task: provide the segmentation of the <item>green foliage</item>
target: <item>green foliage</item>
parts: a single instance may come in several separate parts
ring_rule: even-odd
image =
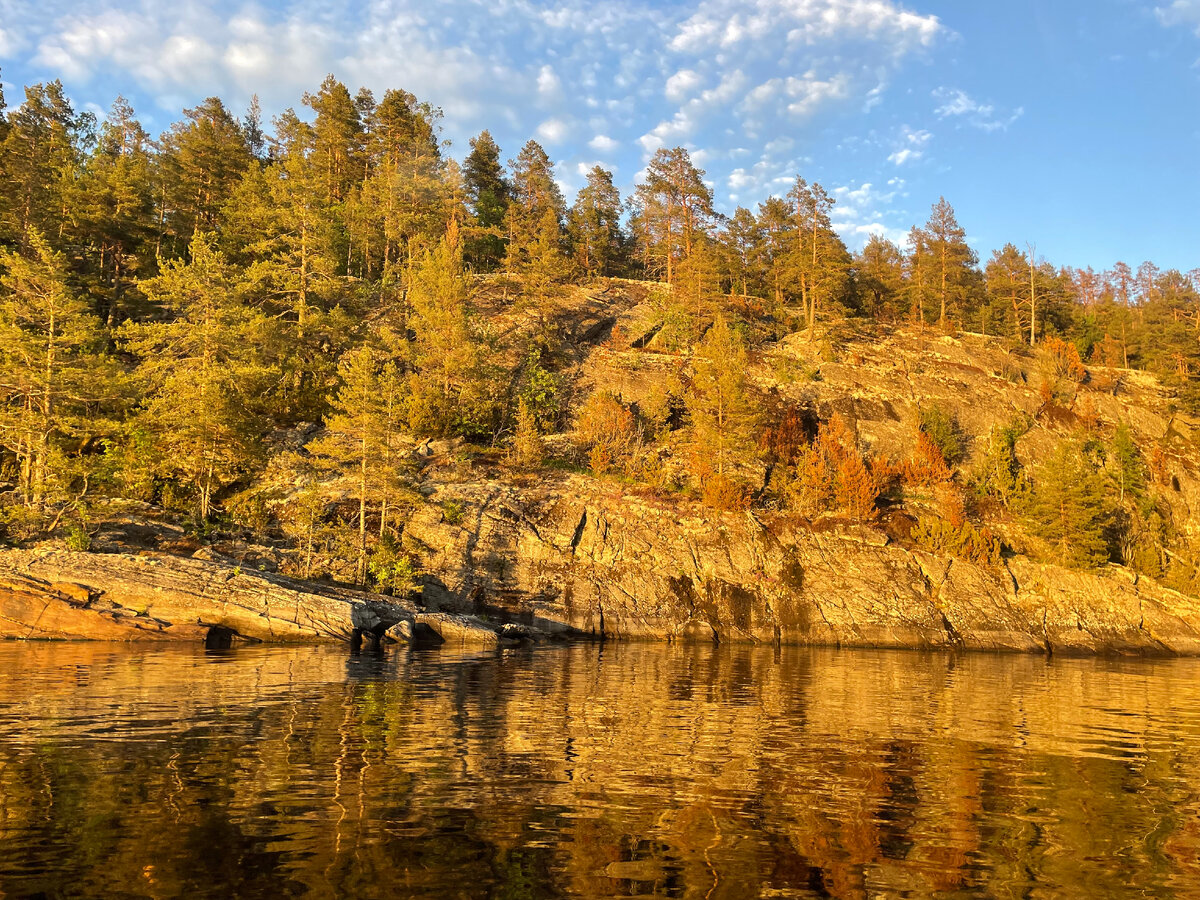
[[[965,454],[965,443],[960,426],[952,414],[939,404],[935,403],[924,407],[920,411],[920,429],[941,454],[947,466],[953,466],[961,462]]]
[[[519,398],[519,404],[523,404],[527,412],[533,419],[538,429],[543,432],[549,432],[555,429],[561,411],[560,378],[542,365],[543,354],[540,348],[535,347],[528,354],[524,368],[524,376]]]
[[[1094,567],[1108,562],[1112,555],[1111,536],[1115,510],[1106,489],[1106,482],[1089,447],[1065,440],[1035,472],[1032,491],[1026,504],[1025,513],[1032,532],[1046,541],[1057,562],[1080,567]]]
[[[1030,424],[1027,418],[1021,416],[1004,425],[994,426],[988,438],[985,453],[972,477],[972,488],[977,498],[990,498],[1010,507],[1023,499],[1027,491],[1027,483],[1015,452],[1018,439],[1028,431]]]
[[[69,550],[80,552],[86,552],[90,550],[92,545],[92,539],[90,534],[82,524],[73,524],[68,529],[65,538],[65,542]]]
[[[411,554],[404,550],[399,541],[390,533],[385,533],[372,549],[368,565],[372,585],[379,591],[394,596],[403,596],[413,589],[420,571]]]
[[[957,526],[943,519],[921,516],[912,530],[911,537],[919,548],[939,555],[953,556],[982,565],[997,566],[1001,561],[1002,543],[986,528],[979,528],[969,521]]]
[[[442,505],[443,515],[444,521],[448,524],[456,526],[461,524],[465,515],[465,507],[460,501],[452,500],[445,500]]]

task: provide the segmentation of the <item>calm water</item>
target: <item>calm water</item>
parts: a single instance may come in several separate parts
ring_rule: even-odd
[[[341,648],[253,649],[220,654],[107,646],[0,644],[0,897],[44,896],[666,897],[1200,897],[1200,661],[1047,661],[1034,657],[623,645],[547,648],[475,656],[401,650],[350,659]]]

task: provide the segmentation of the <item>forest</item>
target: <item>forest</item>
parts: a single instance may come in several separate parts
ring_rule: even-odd
[[[914,518],[904,537],[920,547],[994,566],[1021,533],[1021,550],[1083,567],[1123,563],[1194,594],[1200,580],[1184,524],[1163,497],[1169,480],[1162,448],[1137,444],[1126,425],[1098,422],[1081,387],[1118,392],[1122,371],[1156,375],[1181,414],[1200,414],[1200,273],[1116,262],[1106,271],[1052,264],[1020,235],[984,260],[972,249],[950,203],[941,197],[900,246],[878,235],[852,253],[833,227],[834,194],[798,174],[789,193],[723,216],[705,176],[682,147],[656,151],[631,196],[621,197],[611,172],[596,166],[575,199],[564,198],[547,151],[531,139],[509,159],[485,130],[458,152],[441,138],[441,110],[402,90],[354,92],[331,76],[267,126],[256,101],[242,114],[210,97],[154,138],[120,97],[102,119],[76,110],[59,82],[29,86],[20,105],[0,108],[0,526],[9,544],[56,537],[82,551],[99,508],[121,499],[168,510],[199,536],[233,526],[276,532],[297,550],[295,572],[403,591],[417,574],[402,541],[406,512],[423,501],[412,478],[412,447],[430,439],[455,439],[519,477],[564,470],[611,478],[721,513],[744,510],[873,521],[908,490],[932,496],[935,512]],[[957,423],[936,404],[922,410],[908,458],[875,457],[841,415],[819,420],[771,399],[748,374],[765,345],[791,336],[833,355],[842,336],[902,331],[987,338],[1033,362],[1046,407],[1069,408],[1080,425],[1038,466],[1020,458],[1018,443],[1031,424],[1019,416],[998,424],[968,465]],[[656,349],[685,361],[682,377],[653,404],[633,404],[603,386],[584,397],[565,391],[563,304],[617,286],[657,297]],[[265,477],[283,453],[273,435],[311,435],[292,455],[288,491]],[[333,472],[348,488],[335,496],[328,488]]]

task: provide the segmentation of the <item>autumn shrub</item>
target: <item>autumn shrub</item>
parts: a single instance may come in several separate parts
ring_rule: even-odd
[[[1041,375],[1039,394],[1044,404],[1052,401],[1065,403],[1071,399],[1079,385],[1088,379],[1088,371],[1081,360],[1078,350],[1074,344],[1057,337],[1048,337],[1043,342],[1039,352],[1038,369]]]
[[[797,455],[795,473],[786,489],[789,504],[807,515],[832,510],[862,521],[873,519],[876,514],[876,501],[880,492],[879,482],[858,446],[854,433],[838,413],[819,427],[816,440]]]
[[[545,449],[537,419],[526,400],[522,399],[519,403],[517,416],[516,429],[513,442],[513,456],[520,465],[526,468],[536,468],[544,461]]]
[[[588,447],[603,443],[613,450],[627,447],[636,440],[637,434],[634,414],[615,395],[607,391],[597,391],[590,395],[585,402],[580,413],[577,428],[580,439]]]
[[[953,466],[960,462],[965,454],[966,443],[960,426],[954,415],[939,404],[932,404],[921,409],[919,420],[919,431],[936,450],[946,465]]]
[[[596,443],[589,452],[589,466],[594,475],[598,476],[606,474],[613,466],[612,452],[608,444],[602,443]]]
[[[786,465],[794,463],[800,452],[809,442],[804,413],[802,409],[790,405],[775,423],[764,428],[759,439],[759,447],[768,463]]]
[[[1002,543],[986,527],[978,528],[967,520],[957,525],[943,519],[921,516],[912,530],[910,535],[920,549],[943,556],[952,556],[982,565],[997,566],[1001,562]]]
[[[728,511],[746,509],[749,504],[749,495],[745,488],[729,477],[723,474],[712,473],[701,479],[701,498],[703,503],[713,509]]]

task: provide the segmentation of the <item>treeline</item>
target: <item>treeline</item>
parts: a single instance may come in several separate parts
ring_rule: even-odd
[[[981,264],[944,198],[901,247],[877,236],[852,254],[833,227],[834,196],[799,176],[788,194],[722,217],[703,175],[683,148],[657,150],[632,196],[622,199],[610,173],[597,165],[569,206],[545,150],[532,139],[508,162],[487,131],[474,138],[460,164],[440,136],[440,110],[402,90],[352,92],[331,76],[303,100],[303,115],[289,109],[265,127],[256,100],[242,116],[211,97],[153,139],[120,97],[103,120],[76,111],[59,82],[26,87],[24,103],[7,110],[0,95],[0,457],[11,532],[20,533],[22,514],[43,526],[95,490],[191,509],[200,523],[265,465],[264,434],[312,421],[327,427],[313,454],[357,471],[356,575],[365,578],[368,538],[385,544],[403,487],[398,435],[457,435],[480,443],[511,443],[518,458],[536,464],[542,435],[568,419],[554,395],[556,339],[548,311],[565,285],[614,276],[668,283],[660,340],[664,347],[694,352],[697,370],[684,399],[713,505],[736,505],[746,493],[728,475],[764,432],[784,427],[744,411],[746,346],[735,320],[752,318],[813,337],[846,317],[1000,336],[1025,344],[1069,343],[1081,361],[1152,370],[1174,385],[1185,405],[1200,404],[1200,310],[1197,274],[1117,263],[1108,273],[1057,267],[1010,243]],[[513,374],[499,365],[502,336],[473,301],[482,283],[499,285],[512,306],[539,320]],[[593,470],[606,471],[630,446],[630,410],[600,395],[583,416]],[[845,436],[836,428],[805,453],[835,474]],[[849,505],[865,490],[858,462],[850,465]],[[667,398],[651,432],[678,414],[679,396]],[[790,487],[809,504],[818,488]],[[730,426],[752,417],[755,430]]]

